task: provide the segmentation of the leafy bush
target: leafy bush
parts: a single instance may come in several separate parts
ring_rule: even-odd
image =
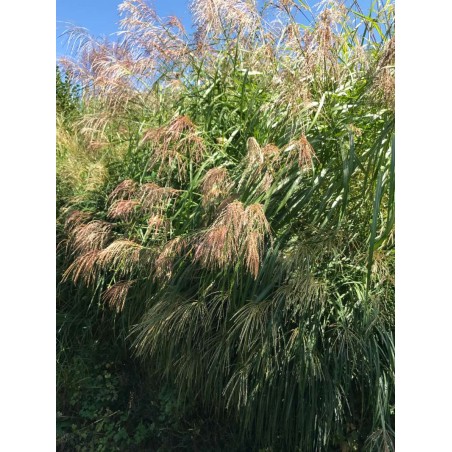
[[[56,68],[56,110],[58,115],[70,120],[77,110],[78,106],[78,97],[79,87],[73,83],[71,78],[70,73],[62,74],[61,70],[58,65]]]

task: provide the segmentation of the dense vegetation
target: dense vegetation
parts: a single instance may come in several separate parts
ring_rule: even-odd
[[[326,451],[393,451],[394,447],[394,10],[392,2],[374,1],[370,11],[362,11],[358,3],[323,2],[315,9],[300,0],[281,0],[257,6],[252,0],[193,0],[194,33],[188,34],[176,17],[161,18],[142,0],[125,0],[119,8],[123,18],[118,41],[95,40],[82,29],[71,29],[67,37],[77,56],[61,61],[57,76],[57,443],[60,450]]]

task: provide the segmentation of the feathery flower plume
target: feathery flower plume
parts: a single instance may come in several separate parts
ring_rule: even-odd
[[[247,154],[245,158],[246,163],[248,168],[256,167],[259,171],[268,166],[271,171],[273,165],[278,163],[280,152],[279,148],[273,144],[268,144],[261,148],[255,138],[251,137],[247,139]]]
[[[94,152],[103,150],[107,145],[108,147],[108,142],[101,140],[91,139],[88,144],[88,150],[92,151]]]
[[[286,40],[286,44],[287,48],[292,50],[297,53],[299,53],[301,47],[302,39],[300,29],[298,24],[293,23],[289,23],[285,29],[283,30],[284,36]]]
[[[89,165],[87,169],[87,176],[85,184],[85,191],[94,191],[98,189],[102,185],[106,179],[107,175],[107,170],[104,165],[100,162],[96,162]]]
[[[259,185],[258,193],[263,193],[267,191],[271,186],[273,182],[274,178],[271,172],[270,171],[266,171]]]
[[[114,190],[110,194],[108,198],[108,202],[112,202],[116,200],[130,199],[136,191],[137,187],[137,183],[130,179],[126,179],[116,186]]]
[[[245,184],[245,185],[251,182],[254,182],[259,175],[264,165],[264,155],[260,146],[257,141],[254,137],[249,137],[247,140],[247,153],[244,159],[244,165],[245,165],[242,176],[238,184],[238,190]]]
[[[96,281],[97,269],[97,262],[101,251],[96,249],[94,250],[88,251],[84,254],[76,258],[66,270],[63,275],[62,281],[67,281],[70,277],[74,284],[77,284],[79,280],[83,281],[87,287]]]
[[[262,152],[265,158],[269,159],[269,160],[273,161],[278,159],[280,154],[280,149],[275,145],[271,143],[269,143],[262,148]]]
[[[158,165],[158,171],[157,173],[159,177],[165,174],[171,174],[172,171],[175,170],[180,180],[186,179],[185,178],[187,170],[185,162],[184,156],[177,151],[176,150],[162,147],[155,148],[151,157],[149,160],[149,165],[153,167]]]
[[[280,149],[273,144],[267,144],[262,148],[262,152],[264,156],[265,166],[265,171],[263,176],[259,185],[259,189],[260,193],[265,192],[270,188],[274,180],[274,175],[280,165]]]
[[[158,279],[169,279],[172,275],[174,260],[182,251],[186,245],[186,240],[182,237],[179,236],[167,242],[160,253],[155,262],[155,274]]]
[[[144,209],[151,210],[155,209],[162,210],[165,206],[168,201],[178,195],[181,191],[170,187],[162,187],[154,183],[145,183],[140,188],[140,201]]]
[[[95,220],[85,224],[79,224],[72,229],[71,237],[70,239],[73,249],[76,254],[86,254],[88,251],[99,250],[103,248],[111,237],[112,224],[102,221]]]
[[[263,245],[265,236],[270,236],[270,228],[261,204],[252,204],[245,209],[242,203],[237,200],[227,205],[210,228],[199,236],[196,240],[194,257],[204,266],[212,268],[222,268],[245,257],[245,266],[256,279],[260,262],[264,250]]]
[[[112,204],[108,210],[108,218],[113,219],[120,219],[125,221],[129,221],[133,216],[136,210],[136,207],[140,205],[139,201],[131,199],[126,200],[120,200],[116,201]]]
[[[278,4],[284,9],[285,9],[289,8],[293,6],[296,6],[296,2],[295,4],[294,0],[278,0]]]
[[[257,141],[254,137],[250,137],[247,141],[247,154],[246,159],[248,165],[262,165],[264,162],[264,155]]]
[[[315,157],[315,153],[313,148],[303,133],[300,139],[296,142],[299,152],[299,157],[298,159],[300,168],[311,167],[313,157]]]
[[[177,141],[181,138],[183,133],[190,132],[195,132],[195,126],[193,122],[186,116],[178,116],[174,118],[166,129],[166,139],[171,140]]]
[[[68,216],[66,217],[64,225],[65,230],[68,232],[72,231],[75,227],[83,223],[86,223],[91,217],[91,216],[88,212],[84,212],[79,210],[75,210],[71,212],[70,212]]]
[[[151,167],[159,166],[158,172],[159,176],[163,171],[172,171],[175,167],[181,180],[185,178],[187,170],[187,161],[190,160],[196,163],[200,162],[205,152],[205,146],[201,137],[197,135],[196,127],[190,119],[186,116],[178,116],[172,120],[167,127],[147,131],[143,137],[141,143],[151,142],[153,150],[149,163]]]
[[[202,204],[205,206],[210,204],[220,198],[224,197],[228,194],[232,184],[230,179],[228,173],[227,169],[223,167],[216,167],[209,170],[204,176],[201,188],[202,193],[203,197]]]
[[[100,268],[107,269],[112,269],[125,273],[131,272],[136,264],[138,264],[140,256],[140,252],[143,248],[142,246],[130,240],[125,239],[121,239],[113,242],[106,248],[101,251],[98,257],[98,264]]]
[[[244,228],[248,231],[254,231],[263,236],[267,234],[270,235],[270,226],[264,212],[262,204],[252,204],[245,209]]]
[[[135,97],[136,77],[141,71],[133,54],[133,49],[126,41],[116,42],[110,42],[106,39],[102,41],[89,36],[85,30],[75,28],[69,31],[69,39],[74,42],[78,42],[78,53],[76,61],[65,58],[60,59],[60,64],[73,75],[74,80],[84,86],[83,95],[87,102],[94,97],[102,99],[115,112],[123,111],[130,99]]]
[[[234,235],[226,225],[217,225],[211,227],[202,235],[200,240],[195,248],[195,259],[199,261],[204,267],[215,267],[222,268],[228,264],[237,254],[237,245],[234,239]]]
[[[382,99],[385,104],[389,108],[393,109],[395,100],[395,78],[394,74],[395,56],[395,38],[393,37],[386,43],[381,57],[377,67],[377,74],[373,84],[372,92],[375,93],[376,97]]]
[[[261,148],[255,138],[251,137],[247,139],[247,154],[245,158],[245,166],[243,174],[239,183],[239,188],[244,184],[259,182],[256,191],[261,193],[267,190],[271,185],[274,179],[274,173],[279,165],[280,150],[274,144],[268,144]]]
[[[211,32],[215,35],[219,35],[223,32],[225,27],[229,26],[243,33],[250,33],[259,25],[259,17],[256,7],[256,2],[253,0],[192,0],[190,7],[195,19],[195,24],[205,30],[206,34]]]
[[[179,153],[188,157],[195,162],[199,162],[201,160],[205,150],[204,144],[201,138],[196,133],[196,127],[192,121],[186,116],[177,116],[170,124],[165,131],[164,140],[164,147],[167,148],[172,147]]]
[[[148,220],[148,224],[147,233],[155,236],[160,234],[161,233],[165,233],[169,231],[170,227],[169,220],[163,216],[158,214],[154,214],[156,215],[151,215]]]
[[[171,16],[166,19],[159,17],[153,8],[143,0],[127,0],[119,5],[118,9],[123,18],[120,22],[121,27],[126,36],[127,41],[134,47],[140,50],[140,54],[148,57],[152,61],[167,66],[168,64],[181,63],[188,52],[187,42],[185,41],[186,35],[183,25],[177,17]]]
[[[135,281],[131,280],[127,280],[116,283],[107,289],[102,295],[102,301],[109,305],[110,308],[115,309],[117,313],[121,312],[124,308],[125,303],[129,290],[133,285]]]
[[[156,128],[151,128],[147,130],[146,131],[143,136],[140,142],[140,146],[146,143],[152,143],[150,144],[158,143],[164,135],[165,131],[165,127],[160,127]]]
[[[260,257],[263,253],[263,237],[256,231],[251,231],[248,235],[245,241],[245,254],[246,260],[245,262],[249,272],[255,277],[256,279],[259,271]]]
[[[314,150],[312,146],[309,142],[304,134],[297,140],[293,141],[285,148],[285,152],[287,152],[289,158],[293,155],[292,151],[297,151],[298,162],[300,169],[308,169],[312,166],[313,157],[317,158],[315,154]]]

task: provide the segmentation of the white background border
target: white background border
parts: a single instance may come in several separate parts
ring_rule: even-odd
[[[432,1],[396,0],[397,29],[396,34],[396,173],[396,234],[396,445],[398,452],[433,451],[452,450],[451,424],[452,395],[451,354],[452,308],[452,212],[452,54],[451,50],[452,8],[450,1]],[[9,451],[49,451],[55,448],[55,113],[55,2],[20,1],[2,3],[1,84],[1,217],[0,224],[2,276],[0,296],[2,323],[0,330],[1,349],[2,432],[0,448]]]

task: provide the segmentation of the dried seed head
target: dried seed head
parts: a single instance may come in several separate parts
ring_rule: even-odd
[[[296,5],[294,1],[295,0],[278,0],[278,3],[285,9],[289,7],[295,6]]]
[[[257,164],[259,166],[264,163],[264,155],[257,141],[254,137],[250,137],[247,141],[247,154],[246,159],[248,165],[252,166]]]
[[[269,143],[262,148],[262,151],[264,155],[264,158],[267,158],[273,160],[278,159],[280,154],[280,150],[276,145]]]
[[[270,171],[266,171],[259,185],[258,189],[258,193],[263,193],[269,190],[273,182],[274,178],[271,172]]]
[[[204,206],[208,205],[220,198],[227,196],[232,185],[226,168],[216,167],[209,170],[205,175],[203,180],[201,189],[203,197],[202,202]]]
[[[85,183],[85,191],[94,191],[98,189],[105,181],[107,177],[107,170],[103,164],[99,162],[92,164],[88,166],[87,170],[88,174]]]
[[[170,227],[169,220],[163,216],[158,214],[154,215],[151,215],[148,220],[148,233],[152,235],[158,235],[161,233],[166,233],[169,231]]]
[[[108,211],[108,217],[112,219],[120,219],[125,221],[129,221],[133,216],[135,212],[136,208],[140,204],[138,200],[129,199],[127,200],[119,200],[114,202],[110,207]]]
[[[76,285],[80,279],[82,281],[88,286],[96,281],[97,271],[97,264],[99,256],[101,252],[100,250],[91,250],[80,256],[76,258],[66,270],[63,274],[62,281],[66,281],[70,278]]]
[[[232,233],[235,242],[238,242],[239,237],[242,232],[244,224],[245,211],[244,207],[242,203],[238,201],[233,201],[225,207],[213,225],[226,225]]]
[[[179,116],[171,121],[170,125],[166,128],[165,135],[165,139],[172,141],[176,141],[180,139],[183,133],[195,132],[196,129],[194,123],[186,116]]]
[[[177,28],[178,29],[183,33],[185,33],[185,29],[182,23],[177,16],[170,16],[168,19],[168,26]]]
[[[299,168],[303,170],[309,169],[312,165],[313,157],[317,158],[313,149],[311,145],[304,134],[297,140],[290,143],[285,150],[287,153],[287,158],[290,159],[293,157],[293,151],[297,152]]]
[[[150,158],[149,163],[151,167],[159,166],[158,173],[160,175],[164,172],[170,173],[176,168],[180,180],[185,179],[187,168],[187,164],[189,160],[198,163],[203,157],[205,150],[205,146],[203,140],[196,133],[196,127],[190,119],[186,116],[178,116],[165,128],[158,129],[150,134],[149,130],[141,141],[144,142],[154,140],[153,152]]]
[[[105,141],[97,140],[92,139],[88,144],[88,150],[91,151],[97,151],[105,149],[106,145],[107,147],[109,143]]]
[[[187,153],[192,161],[199,163],[202,159],[204,155],[205,151],[205,146],[202,138],[196,135],[191,135],[186,138]]]
[[[164,135],[165,131],[165,127],[162,127],[158,128],[152,128],[147,130],[144,134],[140,142],[140,145],[142,145],[149,142],[153,143],[157,143],[161,140]]]
[[[362,129],[357,127],[353,124],[350,124],[349,127],[350,131],[355,135],[358,137],[362,136],[363,131]]]
[[[119,314],[124,308],[125,303],[129,290],[133,285],[135,281],[120,281],[107,289],[102,295],[102,301],[109,305],[110,308],[115,309]]]
[[[246,230],[251,232],[254,231],[264,236],[266,234],[270,234],[270,226],[264,212],[262,204],[255,204],[250,205],[246,208],[245,213],[245,224],[244,226]]]
[[[288,47],[294,48],[298,48],[300,45],[301,39],[301,35],[299,26],[300,25],[291,23],[286,27],[285,34],[287,38],[287,43]]]
[[[142,246],[130,240],[124,239],[118,240],[111,243],[108,247],[101,251],[98,257],[98,264],[100,268],[107,269],[112,269],[124,273],[132,272],[136,265],[138,264],[140,256],[140,252],[143,248]]]
[[[373,83],[373,87],[372,92],[377,98],[382,100],[385,105],[390,109],[394,109],[395,95],[395,76],[394,72],[395,58],[395,38],[393,37],[385,44],[382,55],[378,64],[376,77]]]
[[[236,244],[233,235],[226,225],[218,225],[210,228],[202,235],[195,247],[195,251],[194,258],[207,267],[214,267],[223,268],[237,253]]]
[[[149,210],[157,209],[161,210],[165,207],[167,202],[178,195],[180,191],[170,187],[162,187],[154,183],[145,183],[140,188],[140,201],[144,209]]]
[[[158,169],[157,173],[159,177],[165,174],[171,174],[175,170],[180,180],[184,180],[186,176],[187,171],[186,164],[186,160],[182,154],[175,150],[163,146],[154,149],[154,151],[149,160],[150,167],[154,167],[158,165]]]
[[[386,44],[385,42],[383,53],[379,63],[379,68],[386,66],[395,64],[395,37],[392,37]]]
[[[244,246],[245,250],[245,259],[246,266],[248,270],[253,276],[256,279],[258,275],[261,256],[263,252],[263,237],[256,231],[252,231],[247,235]]]
[[[224,23],[243,33],[249,33],[255,29],[259,22],[259,16],[256,9],[256,4],[254,0],[192,0],[191,7],[195,20],[195,24],[207,33],[211,32],[215,35],[221,34],[224,30]]]
[[[263,245],[265,236],[270,236],[270,227],[260,204],[252,204],[245,209],[242,203],[235,201],[227,205],[210,228],[195,239],[194,258],[204,266],[210,268],[222,268],[235,263],[240,259],[245,258],[245,266],[256,279],[260,261],[264,249]]]
[[[313,148],[309,142],[304,134],[303,134],[297,143],[299,151],[299,164],[300,168],[304,168],[312,166],[312,160],[315,155]]]
[[[79,224],[72,229],[70,241],[73,249],[76,254],[84,254],[89,251],[102,249],[106,244],[110,238],[112,225],[106,222],[96,220],[86,224]]]
[[[64,227],[67,232],[71,232],[75,227],[83,223],[85,223],[92,217],[89,213],[78,210],[74,210],[76,211],[73,211],[66,217]]]
[[[159,279],[169,279],[172,275],[173,267],[175,258],[180,254],[186,245],[184,238],[180,237],[176,237],[165,244],[161,252],[157,258],[155,262],[155,276]]]
[[[108,198],[108,202],[112,202],[116,200],[130,199],[134,194],[137,188],[137,184],[134,180],[126,179],[119,184],[111,193]]]

